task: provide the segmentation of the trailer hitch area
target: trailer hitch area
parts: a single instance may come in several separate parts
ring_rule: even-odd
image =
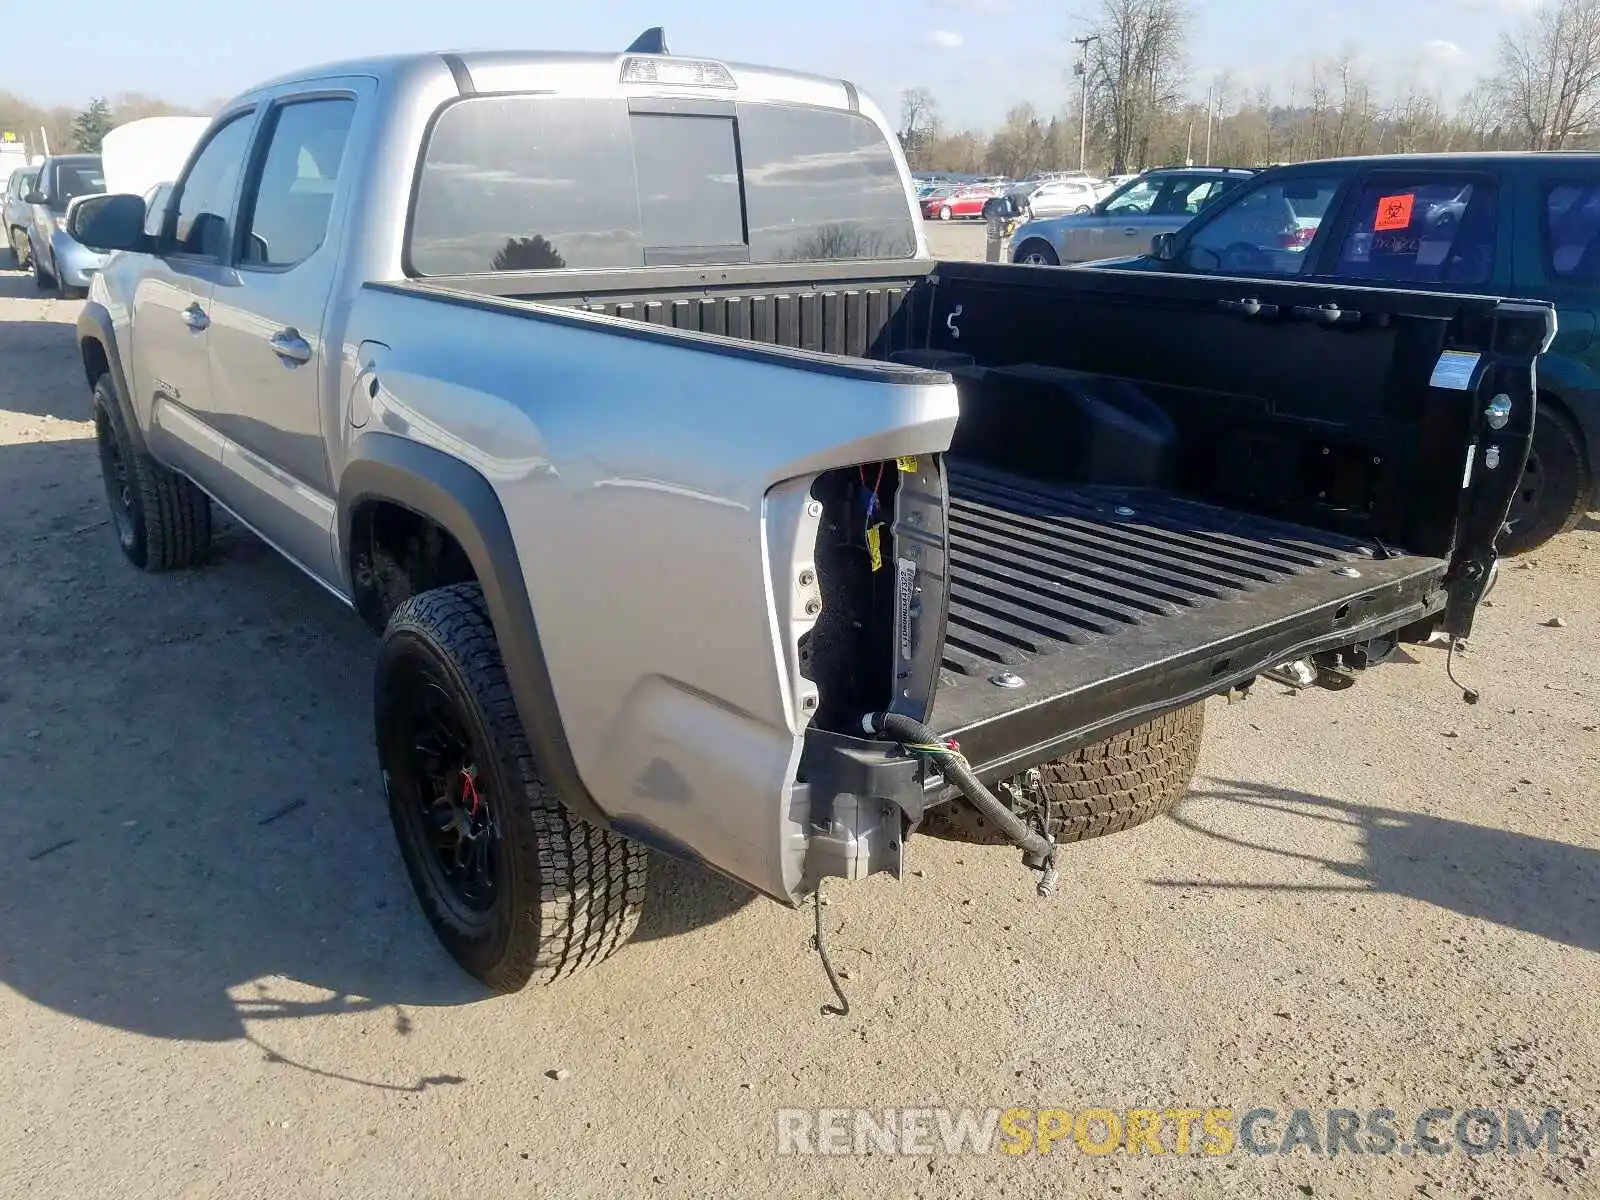
[[[1342,652],[1326,655],[1321,654],[1284,663],[1263,673],[1264,677],[1298,692],[1318,687],[1330,690],[1342,690],[1353,686],[1356,681],[1356,669],[1343,660]]]

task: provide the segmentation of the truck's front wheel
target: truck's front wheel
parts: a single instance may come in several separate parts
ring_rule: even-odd
[[[1171,809],[1190,789],[1203,734],[1204,703],[1194,703],[1040,766],[1037,788],[1019,788],[1025,796],[1040,792],[1048,801],[1050,834],[1058,844],[1108,835],[1143,823]],[[922,829],[936,836],[981,843],[1005,840],[993,833],[979,814],[959,800],[930,811]],[[1036,811],[1019,814],[1033,822]]]
[[[577,819],[562,806],[534,759],[515,706],[480,587],[465,583],[425,592],[402,603],[388,622],[377,667],[375,694],[377,744],[392,820],[407,869],[422,908],[446,948],[463,968],[496,991],[516,991],[532,980],[548,983],[604,959],[626,942],[638,922],[648,857],[642,847]]]
[[[131,439],[109,374],[100,376],[93,388],[93,417],[104,485],[113,523],[124,555],[136,566],[151,573],[200,565],[209,554],[212,532],[210,502],[205,493],[187,479],[168,470],[140,450]]]

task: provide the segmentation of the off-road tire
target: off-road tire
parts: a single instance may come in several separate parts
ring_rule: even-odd
[[[21,230],[14,228],[8,231],[8,244],[11,251],[16,269],[21,270],[27,270],[31,268],[31,248],[25,233]]]
[[[35,289],[43,293],[49,293],[55,288],[55,280],[44,268],[37,254],[32,253],[30,243],[30,262]]]
[[[126,427],[110,376],[101,375],[93,389],[93,413],[102,471],[113,527],[125,556],[138,568],[153,573],[201,565],[209,555],[212,533],[212,516],[209,498],[191,481],[163,467],[135,446]],[[116,468],[119,459],[125,471],[119,480]]]
[[[1595,485],[1578,430],[1567,416],[1542,399],[1537,413],[1528,469],[1518,484],[1519,489],[1537,488],[1535,501],[1530,505],[1521,498],[1513,504],[1511,531],[1499,537],[1497,547],[1502,556],[1523,554],[1576,527],[1588,509]]]
[[[375,679],[376,734],[391,815],[406,868],[422,908],[440,940],[462,968],[494,990],[513,993],[532,981],[548,984],[604,960],[628,941],[639,922],[649,856],[642,846],[580,820],[563,806],[535,760],[519,717],[479,584],[460,584],[424,592],[403,602],[391,616],[383,638]],[[494,907],[470,921],[463,920],[430,863],[433,852],[403,807],[420,801],[401,764],[403,673],[421,669],[440,684],[482,756],[477,766],[499,839]]]
[[[1172,808],[1190,790],[1204,728],[1204,703],[1195,703],[1083,748],[1070,755],[1039,766],[1040,788],[1049,800],[1051,837],[1059,843],[1081,841],[1125,830],[1148,821]],[[930,811],[921,828],[925,832],[948,839],[989,844],[1003,841],[974,810],[954,814],[946,804]]]

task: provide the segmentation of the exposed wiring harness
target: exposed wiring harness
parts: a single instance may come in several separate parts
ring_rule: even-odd
[[[901,714],[883,712],[869,714],[863,718],[863,727],[866,732],[897,742],[906,749],[933,759],[938,763],[945,778],[1009,841],[1023,851],[1025,865],[1042,873],[1037,890],[1042,898],[1053,894],[1057,877],[1055,844],[1049,833],[1047,813],[1041,820],[1042,829],[1033,829],[980,781],[958,746],[943,740],[927,726]]]

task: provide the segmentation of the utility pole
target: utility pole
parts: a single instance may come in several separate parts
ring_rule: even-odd
[[[1070,40],[1079,50],[1079,57],[1075,67],[1075,73],[1079,76],[1081,85],[1080,110],[1080,151],[1078,168],[1081,172],[1086,169],[1088,95],[1089,77],[1086,57],[1088,46],[1100,39],[1099,35],[1090,34],[1080,38],[1074,38]]]
[[[1207,119],[1206,124],[1205,158],[1204,165],[1209,166],[1211,163],[1212,145],[1213,109],[1213,85],[1208,85],[1206,115]]]

